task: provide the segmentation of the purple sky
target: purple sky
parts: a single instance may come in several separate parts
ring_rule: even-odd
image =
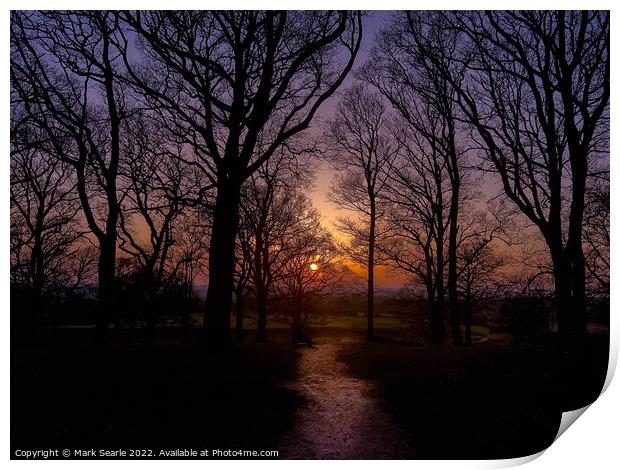
[[[333,172],[326,163],[322,163],[318,172],[315,189],[312,193],[312,200],[315,207],[320,210],[325,225],[337,235],[337,231],[333,224],[337,216],[345,216],[346,212],[338,209],[335,205],[327,201],[327,194],[333,176]],[[374,11],[368,13],[363,20],[363,35],[361,48],[356,59],[354,70],[365,64],[374,42],[375,35],[391,18],[393,11]],[[341,90],[320,109],[314,123],[310,130],[311,134],[320,132],[319,124],[321,120],[329,117],[333,114],[341,92],[352,85],[356,80],[351,74],[345,81]],[[382,267],[378,267],[376,274],[376,284],[378,288],[387,287],[399,287],[403,285],[403,276],[391,275]]]

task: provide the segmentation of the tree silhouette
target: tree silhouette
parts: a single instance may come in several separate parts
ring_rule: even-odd
[[[437,70],[438,64],[451,72],[451,78],[459,86],[464,76],[464,65],[453,52],[459,48],[458,35],[446,29],[447,23],[439,14],[429,12],[419,15],[426,19],[424,33],[429,40],[429,48],[419,48],[413,36],[421,34],[417,14],[399,15],[378,36],[368,61],[359,72],[360,77],[375,86],[389,101],[402,117],[444,160],[450,183],[448,218],[449,229],[447,239],[447,287],[449,301],[452,339],[455,344],[462,344],[457,296],[457,251],[459,224],[459,209],[465,200],[466,186],[465,158],[467,149],[459,139],[459,116],[454,85]]]
[[[213,216],[213,225],[209,257],[209,283],[204,323],[207,343],[215,345],[230,342],[230,316],[234,278],[235,240],[238,229],[241,188],[244,181],[268,160],[289,139],[307,128],[319,107],[337,90],[352,67],[361,42],[361,14],[346,12],[264,12],[260,11],[236,12],[194,11],[190,12],[139,12],[122,14],[123,20],[137,37],[141,50],[148,62],[147,70],[131,63],[126,36],[122,46],[128,72],[127,81],[141,90],[147,102],[160,111],[162,125],[168,127],[185,144],[194,149],[193,164],[202,170],[217,192]]]
[[[327,144],[326,156],[338,171],[332,183],[329,198],[340,209],[344,209],[357,214],[357,218],[345,217],[338,218],[337,228],[352,239],[345,246],[348,256],[356,262],[365,266],[367,270],[367,339],[372,341],[374,334],[374,275],[377,258],[375,247],[377,240],[381,240],[383,233],[379,224],[384,215],[380,204],[393,160],[397,152],[397,145],[388,133],[388,116],[386,108],[379,95],[358,84],[347,90],[338,105],[336,114],[328,123],[324,133]]]
[[[316,297],[331,294],[338,288],[345,275],[346,270],[337,247],[330,233],[320,224],[320,215],[311,205],[308,198],[300,195],[298,200],[300,205],[296,222],[288,231],[287,242],[279,278],[273,287],[281,302],[285,314],[282,320],[290,322],[292,329],[292,339],[294,343],[307,343],[311,341],[307,328],[311,314],[311,304]]]
[[[432,340],[437,343],[442,343],[444,334],[444,323],[445,283],[444,284],[446,234],[449,226],[448,209],[451,188],[446,161],[433,143],[406,122],[402,121],[398,125],[394,124],[393,132],[400,145],[399,157],[394,161],[384,196],[389,205],[388,218],[391,234],[382,249],[384,256],[398,268],[414,275],[425,286],[427,298]],[[434,121],[433,109],[426,109],[427,114],[424,119],[430,126]]]
[[[76,188],[87,224],[97,240],[99,248],[98,275],[98,293],[100,304],[97,326],[98,339],[102,343],[107,342],[108,320],[112,310],[119,211],[117,184],[120,160],[121,127],[126,111],[125,96],[115,77],[118,53],[113,46],[113,36],[118,33],[118,24],[113,13],[102,11],[80,12],[21,12],[13,11],[11,19],[11,83],[28,116],[45,134],[54,156],[73,168],[76,180]]]
[[[272,293],[274,285],[282,275],[283,263],[290,249],[291,237],[291,230],[296,230],[300,213],[305,209],[306,199],[302,194],[311,186],[310,182],[314,174],[311,163],[303,156],[305,152],[292,152],[290,147],[275,155],[261,167],[247,180],[242,190],[240,230],[238,235],[241,255],[239,275],[242,281],[243,268],[247,269],[248,287],[255,296],[258,310],[256,341],[265,342],[269,298]]]
[[[457,100],[464,115],[476,131],[476,142],[485,153],[489,165],[487,169],[500,177],[505,194],[538,228],[545,240],[552,260],[559,328],[564,337],[582,336],[585,332],[585,257],[583,251],[583,222],[586,189],[591,163],[597,156],[608,152],[609,56],[609,12],[549,12],[532,11],[528,12],[479,12],[444,14],[450,30],[459,32],[460,49],[471,63],[465,80],[460,84],[451,71],[436,60],[437,69],[454,87],[458,94]],[[414,19],[414,14],[408,14],[409,23],[423,25],[412,29],[415,44],[430,57],[434,38],[425,34],[423,23]]]
[[[155,319],[155,302],[158,294],[170,272],[170,261],[171,250],[179,231],[184,230],[177,222],[184,208],[183,202],[193,193],[191,168],[188,168],[180,157],[183,149],[173,145],[174,140],[166,133],[158,129],[153,121],[143,114],[136,113],[126,121],[127,128],[123,134],[122,147],[124,158],[120,166],[119,190],[121,190],[119,218],[119,248],[136,262],[139,271],[137,282],[142,295],[141,306],[147,326],[148,338],[152,336]]]
[[[590,295],[597,296],[609,296],[610,292],[610,193],[609,183],[602,181],[592,183],[587,189],[586,202],[584,214],[584,230],[585,260],[588,277],[587,287]]]
[[[463,299],[464,309],[463,321],[465,328],[465,344],[472,344],[472,312],[476,301],[495,298],[504,285],[499,271],[509,263],[510,259],[501,246],[512,246],[512,239],[508,232],[514,229],[514,225],[510,223],[509,219],[513,214],[500,205],[484,210],[467,210],[461,220],[457,250],[458,261],[457,266],[458,288]]]
[[[80,203],[75,193],[76,183],[69,165],[55,158],[46,135],[25,117],[18,105],[13,108],[11,134],[11,178],[10,182],[11,224],[11,284],[27,290],[28,303],[26,327],[35,335],[39,328],[44,296],[58,296],[88,280],[91,264],[90,254],[85,245],[85,232],[80,222]]]

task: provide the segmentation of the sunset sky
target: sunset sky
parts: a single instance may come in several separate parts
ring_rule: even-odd
[[[362,44],[353,68],[353,73],[348,75],[339,91],[324,103],[313,120],[307,133],[310,137],[320,139],[323,123],[335,114],[336,107],[344,91],[356,82],[355,71],[365,63],[373,46],[376,34],[389,22],[394,12],[390,11],[372,11],[367,13],[363,20],[363,35]],[[356,215],[339,208],[328,200],[328,193],[334,174],[334,169],[330,167],[328,162],[322,161],[317,164],[318,170],[311,193],[312,204],[321,212],[323,223],[333,234],[339,240],[344,241],[344,235],[338,231],[334,224],[338,216]],[[378,289],[387,288],[399,288],[412,281],[412,275],[394,271],[382,266],[377,266],[375,270],[375,284]],[[493,187],[488,181],[479,188],[488,196],[495,194],[497,188]],[[366,275],[365,267],[360,266],[351,266],[354,272],[365,279]],[[200,275],[197,283],[202,284],[208,281]],[[138,221],[137,225],[141,225],[143,221]]]
[[[346,211],[340,210],[332,203],[326,199],[333,176],[333,171],[327,163],[321,162],[312,194],[313,205],[322,213],[324,224],[338,237],[339,233],[334,226],[335,217],[346,215]],[[363,22],[363,38],[361,48],[355,63],[354,70],[363,65],[367,59],[373,44],[375,35],[390,19],[392,12],[388,11],[375,11],[368,13]],[[320,133],[321,122],[333,115],[342,91],[349,87],[356,81],[354,75],[349,75],[339,92],[334,95],[320,110],[309,132],[315,135]],[[403,276],[393,272],[389,272],[386,268],[380,266],[376,268],[375,280],[377,288],[390,288],[401,287],[406,280]],[[360,267],[353,267],[354,272],[365,276],[364,268]]]
[[[338,211],[333,204],[327,201],[327,194],[332,179],[333,173],[328,164],[323,163],[320,168],[316,182],[316,187],[312,194],[314,204],[321,212],[327,225],[333,229],[332,223],[338,215],[342,214],[344,211]],[[363,27],[363,37],[361,49],[356,59],[354,70],[358,68],[364,64],[372,47],[375,35],[385,23],[389,21],[392,12],[386,11],[371,12],[364,18]],[[343,90],[349,87],[355,82],[355,78],[350,74],[338,93],[333,97],[320,109],[316,119],[311,128],[309,133],[316,134],[320,133],[320,122],[325,119],[331,117],[335,111],[335,107],[339,100]]]

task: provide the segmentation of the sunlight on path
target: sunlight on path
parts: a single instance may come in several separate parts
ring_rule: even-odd
[[[299,392],[307,401],[307,405],[300,408],[297,413],[295,427],[283,440],[279,448],[281,458],[355,459],[366,458],[385,459],[412,458],[414,452],[407,446],[400,430],[384,409],[375,385],[367,381],[350,376],[344,364],[338,361],[338,349],[345,346],[328,344],[322,344],[315,347],[303,348],[300,352],[298,381],[286,385]]]

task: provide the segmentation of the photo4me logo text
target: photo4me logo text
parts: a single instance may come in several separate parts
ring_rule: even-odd
[[[62,458],[259,458],[263,457],[268,458],[273,458],[278,457],[278,451],[274,450],[217,449],[192,449],[190,448],[164,449],[157,450],[149,449],[57,449],[47,448],[49,449],[18,449],[13,452],[16,458],[39,460],[39,459]]]

